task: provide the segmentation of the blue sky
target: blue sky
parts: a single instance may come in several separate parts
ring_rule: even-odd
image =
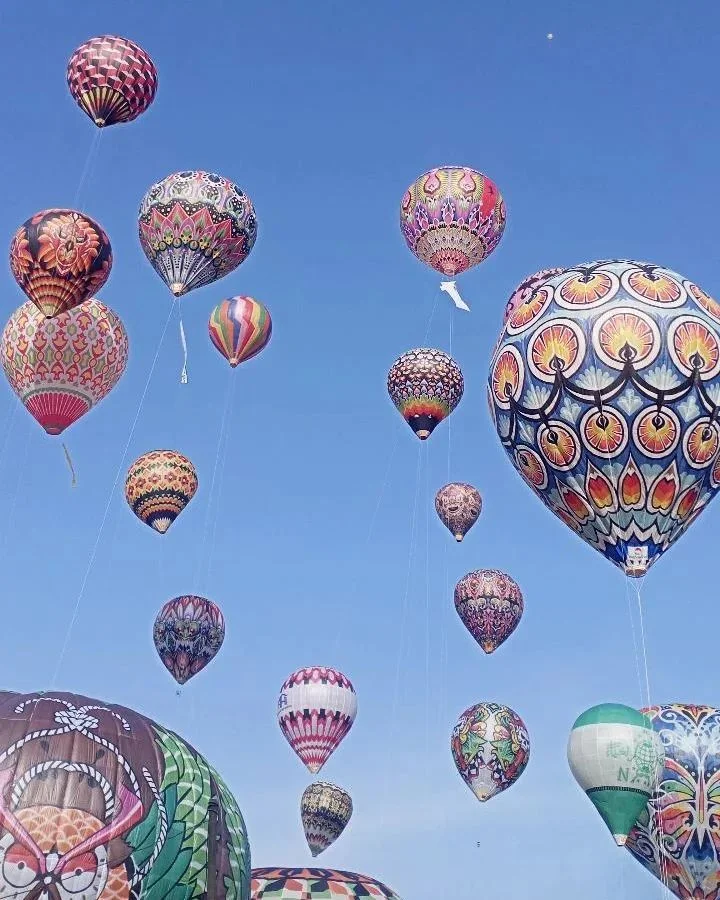
[[[234,179],[255,201],[260,234],[249,260],[230,276],[183,299],[191,383],[178,385],[181,357],[175,321],[166,335],[125,463],[151,448],[175,447],[192,457],[200,474],[201,491],[164,539],[138,523],[115,492],[56,686],[132,706],[184,734],[224,772],[246,815],[255,865],[302,865],[311,862],[299,822],[299,797],[310,778],[284,741],[275,720],[276,695],[285,676],[300,665],[334,664],[353,680],[360,700],[357,724],[321,774],[352,792],[356,813],[345,835],[317,862],[375,875],[408,900],[532,891],[539,898],[655,897],[660,885],[614,843],[568,773],[566,739],[576,714],[599,701],[641,703],[623,577],[543,508],[512,470],[493,432],[485,404],[485,379],[505,300],[517,282],[538,268],[618,256],[655,260],[691,277],[711,293],[720,293],[717,246],[717,8],[712,4],[524,2],[336,2],[240,4],[219,0],[65,4],[38,0],[0,10],[3,197],[0,228],[8,244],[15,227],[40,208],[72,205],[94,129],[66,92],[65,65],[75,46],[93,35],[115,32],[138,41],[156,60],[160,80],[156,103],[141,120],[106,132],[81,202],[111,236],[116,264],[101,297],[123,317],[132,343],[128,371],[112,395],[66,434],[80,483],[72,489],[59,441],[45,436],[4,384],[0,389],[0,551],[5,559],[2,687],[29,690],[49,687],[171,301],[138,247],[136,219],[139,202],[149,184],[178,169],[204,168]],[[448,428],[442,425],[423,448],[386,398],[385,373],[399,353],[422,343],[440,280],[405,249],[397,222],[401,193],[418,174],[443,162],[474,165],[498,182],[508,205],[508,227],[493,257],[461,280],[472,314],[455,313],[453,351],[466,376],[465,396],[452,419],[452,479],[476,483],[486,501],[482,519],[459,547],[433,516],[432,497],[447,476]],[[716,615],[715,540],[719,511],[712,509],[650,574],[643,588],[652,701],[715,702],[715,655],[692,630]],[[483,807],[462,784],[449,755],[449,735],[457,715],[479,699],[504,701],[524,718],[532,738],[531,764],[516,786]],[[229,634],[219,658],[178,696],[151,645],[152,620],[166,599],[195,590],[216,600],[225,612]],[[504,568],[523,588],[527,610],[518,631],[495,655],[486,658],[465,631],[452,606],[451,587],[467,570]],[[272,343],[261,356],[232,373],[209,343],[205,322],[216,301],[243,292],[266,302],[275,322]],[[222,455],[212,505],[210,485],[230,379],[235,381],[227,455]],[[431,325],[430,343],[448,349],[451,304],[443,295]],[[6,268],[3,293],[6,316],[24,299]],[[411,526],[419,452],[424,454],[414,541]]]

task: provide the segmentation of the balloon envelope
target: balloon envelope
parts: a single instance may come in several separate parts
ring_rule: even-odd
[[[313,857],[317,856],[330,846],[342,833],[351,818],[353,808],[352,799],[348,793],[336,785],[325,782],[314,782],[304,790],[301,800],[301,818],[306,839]]]
[[[153,102],[157,88],[157,71],[151,58],[140,46],[128,39],[112,35],[104,35],[87,40],[75,50],[69,61],[67,69],[67,83],[72,96],[80,107],[98,127],[102,127],[133,120],[145,111]]]
[[[191,461],[180,452],[168,450],[155,450],[141,455],[129,468],[126,479],[125,490],[126,501],[138,518],[159,533],[164,534],[194,496],[198,487],[197,473]]]
[[[219,652],[225,638],[225,621],[220,609],[213,601],[194,595],[183,595],[168,601],[159,612],[154,623],[153,638],[156,649],[164,665],[179,684],[183,684],[203,669]]]
[[[464,386],[463,374],[457,364],[448,354],[436,349],[418,348],[406,352],[395,361],[388,374],[387,387],[391,400],[419,439],[424,440],[428,438],[437,425],[453,411],[462,397]]]
[[[552,277],[561,273],[565,270],[560,267],[556,267],[541,270],[526,277],[515,289],[507,301],[503,317],[504,326],[511,316],[523,315],[517,311],[523,308],[532,308],[538,288]]]
[[[399,900],[398,896],[388,887],[375,879],[365,875],[333,869],[313,868],[254,868],[252,872],[251,893],[252,900],[316,900],[387,900]]]
[[[441,488],[437,493],[435,499],[435,506],[438,516],[459,543],[479,518],[482,507],[482,499],[478,490],[470,484],[462,483],[450,483]]]
[[[509,318],[489,370],[489,401],[497,432],[514,466],[543,502],[574,531],[628,575],[641,576],[686,531],[720,488],[720,428],[716,416],[720,387],[720,305],[694,283],[662,267],[630,261],[614,260],[576,266],[550,278]]]
[[[511,635],[518,625],[524,611],[524,600],[520,588],[510,576],[498,570],[484,569],[468,573],[457,583],[454,594],[455,608],[464,625],[486,653],[491,653]]]
[[[418,259],[447,276],[452,277],[481,262],[495,249],[503,234],[506,220],[504,201],[495,183],[482,173],[467,167],[446,166],[433,169],[419,177],[406,191],[401,201],[400,216],[401,229],[408,247]]]
[[[234,369],[240,362],[247,361],[261,352],[269,342],[272,332],[272,321],[269,313],[265,306],[252,298],[245,296],[237,296],[222,301],[212,311],[209,321],[209,336],[214,346],[229,362]]]
[[[142,249],[153,267],[176,297],[216,280],[234,270],[247,258],[256,240],[257,222],[252,201],[237,185],[219,175],[202,171],[185,171],[172,174],[149,188],[142,201],[139,216],[139,236]]]
[[[330,756],[339,745],[351,728],[357,714],[357,698],[353,685],[344,674],[332,668],[314,666],[299,669],[288,677],[281,688],[277,709],[278,722],[287,741],[311,773],[317,774]]]

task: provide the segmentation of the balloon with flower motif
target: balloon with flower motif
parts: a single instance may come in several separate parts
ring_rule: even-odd
[[[478,519],[482,508],[482,497],[475,487],[466,483],[450,483],[441,488],[437,493],[435,499],[435,507],[437,514],[441,521],[455,537],[456,541],[461,542],[466,534]]]
[[[249,360],[261,352],[269,342],[272,332],[272,321],[269,313],[264,305],[248,296],[238,296],[221,301],[212,311],[209,321],[209,336],[214,346],[228,361],[234,369],[239,363]]]
[[[661,266],[625,260],[610,260],[570,267],[544,281],[509,315],[491,363],[488,388],[489,404],[498,435],[516,469],[544,503],[576,533],[628,575],[641,576],[682,536],[720,489],[720,305],[693,282]]]
[[[247,257],[254,245],[257,233],[257,222],[252,201],[237,185],[222,176],[202,171],[185,171],[172,174],[149,188],[142,201],[139,214],[139,237],[143,251],[158,274],[176,297],[213,282],[237,268]]]
[[[125,494],[127,503],[138,518],[158,533],[165,534],[196,493],[198,486],[197,473],[191,460],[177,451],[165,450],[155,450],[143,454],[130,466],[126,477]]]
[[[418,348],[409,351],[400,356],[391,367],[387,379],[387,387],[390,398],[403,417],[420,440],[426,440],[438,424],[454,410],[462,397],[464,386],[463,375],[457,363],[447,354],[437,349]]]
[[[459,617],[469,632],[486,653],[492,653],[512,634],[519,624],[524,608],[524,601],[522,593],[516,582],[508,575],[498,570],[490,569],[483,569],[468,573],[457,583],[454,593],[454,604]]]
[[[207,666],[218,653],[223,643],[225,635],[224,617],[220,609],[214,602],[196,595],[183,595],[167,602],[159,612],[154,623],[153,636],[155,647],[164,665],[179,684],[183,684]]]

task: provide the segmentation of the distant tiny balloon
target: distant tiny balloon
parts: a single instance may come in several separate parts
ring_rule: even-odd
[[[551,40],[554,38],[554,34],[552,33],[548,33],[547,35],[547,39],[550,40]]]

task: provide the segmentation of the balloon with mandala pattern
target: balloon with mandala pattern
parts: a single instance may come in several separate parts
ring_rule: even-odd
[[[113,35],[102,35],[86,41],[75,50],[67,65],[67,81],[70,92],[78,105],[99,128],[133,120],[147,110],[154,100],[157,88],[157,71],[151,58],[142,48],[131,40]]]
[[[277,716],[281,731],[292,748],[311,773],[317,774],[351,729],[357,713],[357,697],[352,683],[342,672],[329,667],[312,666],[299,669],[290,675],[283,684],[278,701]]]
[[[344,830],[352,816],[353,806],[351,797],[346,791],[336,785],[325,782],[314,782],[304,790],[301,800],[301,819],[306,839],[313,857],[317,856],[334,843]]]
[[[664,746],[665,765],[657,788],[628,838],[626,847],[643,866],[660,880],[681,900],[716,900],[720,895],[720,710],[710,706],[687,704],[671,704],[642,710],[650,719]]]
[[[149,188],[142,201],[139,214],[139,236],[142,249],[155,270],[176,297],[213,282],[234,270],[246,259],[253,247],[257,236],[257,222],[252,201],[236,184],[219,175],[202,171],[185,171],[172,174]]]
[[[498,570],[490,569],[483,569],[468,573],[457,583],[454,593],[455,608],[464,625],[483,650],[488,654],[494,652],[517,628],[524,610],[524,601],[522,593],[516,582],[508,575]]]
[[[269,343],[272,332],[272,320],[266,307],[261,303],[248,296],[237,296],[221,301],[212,311],[209,321],[209,336],[214,346],[228,361],[233,368],[259,354]]]
[[[251,891],[251,900],[401,900],[394,892],[380,881],[365,875],[333,869],[313,868],[254,868],[252,872]]]
[[[479,518],[482,508],[482,499],[478,490],[470,484],[464,483],[449,483],[441,488],[437,493],[435,499],[435,508],[438,516],[458,542],[461,542],[466,534]]]
[[[190,459],[175,450],[154,450],[141,455],[129,468],[126,479],[125,494],[127,503],[138,518],[158,533],[165,534],[177,517],[186,507],[197,491],[198,481],[196,470]]]
[[[219,652],[225,638],[225,624],[223,615],[217,604],[205,598],[194,595],[183,595],[168,601],[159,612],[154,623],[153,638],[156,650],[166,668],[179,684],[183,684],[206,667]]]
[[[488,387],[489,406],[499,437],[516,469],[540,498],[570,528],[628,575],[641,577],[691,525],[720,489],[720,304],[695,283],[661,266],[625,260],[608,260],[572,267],[550,277],[508,318],[491,363]]]
[[[98,223],[84,214],[73,209],[53,208],[38,212],[20,226],[13,238],[10,249],[10,267],[15,280],[26,295],[46,317],[51,318],[78,305],[88,299],[104,285],[111,271],[113,259],[109,237]]]
[[[451,750],[455,764],[462,778],[478,799],[483,803],[513,785],[524,771],[529,761],[530,743],[528,732],[521,718],[509,707],[493,702],[480,702],[468,708],[460,717],[452,733]]]
[[[407,245],[418,259],[446,276],[453,277],[481,262],[495,249],[504,232],[506,217],[504,201],[495,183],[485,175],[469,167],[445,166],[432,169],[419,177],[407,190],[402,198],[400,210],[400,226]]]
[[[5,374],[14,392],[32,415],[49,435],[58,435],[84,415],[110,392],[124,373],[128,357],[128,338],[122,322],[115,312],[94,297],[50,319],[41,314],[33,303],[27,301],[12,314],[0,338],[0,356]]]
[[[402,354],[391,367],[387,379],[387,387],[390,398],[403,417],[420,440],[426,440],[440,422],[454,410],[462,397],[464,386],[463,375],[458,365],[449,355],[438,349],[418,348]]]

